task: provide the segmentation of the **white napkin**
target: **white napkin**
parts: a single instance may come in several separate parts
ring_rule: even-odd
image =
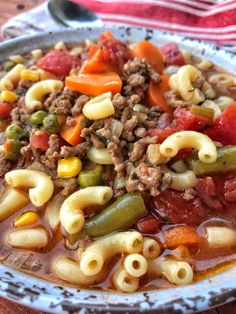
[[[12,18],[4,24],[1,28],[1,34],[4,39],[8,39],[20,36],[25,35],[33,34],[45,31],[57,30],[65,28],[63,25],[57,23],[51,16],[48,10],[47,3],[45,3],[33,9],[26,12],[20,14]]]

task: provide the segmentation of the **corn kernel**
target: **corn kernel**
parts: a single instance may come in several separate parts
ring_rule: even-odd
[[[0,99],[3,101],[10,103],[13,103],[17,101],[18,97],[14,92],[10,91],[2,91],[0,95]]]
[[[40,77],[40,73],[39,75],[38,71],[36,71],[25,69],[27,70],[22,70],[20,74],[21,78],[21,79],[31,81],[39,81]]]
[[[9,60],[17,64],[23,64],[24,62],[24,58],[20,55],[13,55],[9,57]]]
[[[43,54],[41,49],[34,49],[36,50],[32,50],[31,53],[32,57],[36,60],[40,59],[41,58]]]
[[[37,213],[33,212],[27,212],[23,214],[22,215],[15,219],[14,224],[15,227],[19,227],[28,225],[36,223],[39,219],[39,217]]]
[[[72,177],[78,175],[82,169],[82,163],[80,159],[76,157],[70,157],[66,159],[62,159],[58,161],[58,170],[57,168],[58,177]]]

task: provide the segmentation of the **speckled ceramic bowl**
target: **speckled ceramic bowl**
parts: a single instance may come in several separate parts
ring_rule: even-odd
[[[124,294],[112,292],[98,292],[58,286],[40,279],[18,272],[0,264],[0,295],[22,304],[48,312],[57,314],[66,313],[73,314],[77,313],[81,314],[100,313],[163,313],[191,313],[209,308],[236,299],[236,267],[203,281],[188,286],[171,289],[157,291],[141,292],[130,294]],[[208,43],[179,36],[165,32],[156,31],[139,28],[118,27],[112,28],[112,32],[120,39],[134,42],[143,39],[149,39],[158,45],[170,42],[175,42],[184,50],[188,50],[201,57],[212,60],[216,64],[231,72],[236,74],[236,56],[215,47]],[[70,43],[81,41],[87,39],[95,40],[101,32],[102,28],[90,29],[68,30],[60,32],[39,35],[32,37],[27,37],[6,42],[0,45],[0,62],[6,58],[9,54],[23,53],[35,48],[51,46],[61,40]]]

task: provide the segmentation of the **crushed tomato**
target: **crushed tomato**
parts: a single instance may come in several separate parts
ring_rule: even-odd
[[[10,114],[13,108],[14,108],[14,104],[13,104],[6,102],[0,102],[0,118],[6,118],[10,117]]]
[[[172,121],[168,124],[165,124],[161,126],[154,129],[149,130],[149,132],[148,132],[150,136],[158,136],[158,142],[161,143],[169,136],[177,132],[185,130],[199,131],[212,124],[212,122],[210,119],[200,116],[195,115],[192,113],[190,108],[186,107],[179,107],[174,110],[172,115],[172,119],[168,119],[168,121]]]
[[[37,66],[50,73],[56,76],[65,76],[69,74],[72,68],[74,68],[80,65],[80,60],[76,57],[69,54],[69,52],[57,50],[53,50],[49,52],[38,61]]]
[[[167,65],[174,65],[181,66],[185,64],[185,61],[183,56],[177,44],[175,43],[169,43],[164,45],[159,48],[162,54],[163,55],[165,56]]]
[[[106,31],[107,32],[104,32],[100,35],[98,43],[90,48],[90,50],[88,54],[88,61],[96,54],[98,50],[102,51],[100,57],[104,63],[108,65],[111,69],[118,72],[118,73],[122,72],[123,65],[129,60],[134,58],[132,50],[125,44],[123,43],[119,40],[113,37],[113,36],[110,32]]]
[[[224,111],[216,120],[213,126],[207,129],[204,133],[209,136],[213,140],[221,142],[224,146],[227,145],[236,145],[236,102],[234,102],[229,106],[224,110]]]

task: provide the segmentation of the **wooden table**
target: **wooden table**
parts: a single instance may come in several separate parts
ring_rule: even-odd
[[[15,0],[5,0],[7,1],[0,0],[0,25],[2,25],[6,20],[15,15],[24,11],[34,7],[44,2],[44,0],[23,0],[19,1]],[[43,312],[36,311],[16,304],[12,302],[6,300],[0,297],[0,314],[43,314]],[[236,300],[235,302],[221,306],[217,308],[202,312],[201,314],[232,314],[236,313]],[[166,314],[171,314],[170,312]]]

